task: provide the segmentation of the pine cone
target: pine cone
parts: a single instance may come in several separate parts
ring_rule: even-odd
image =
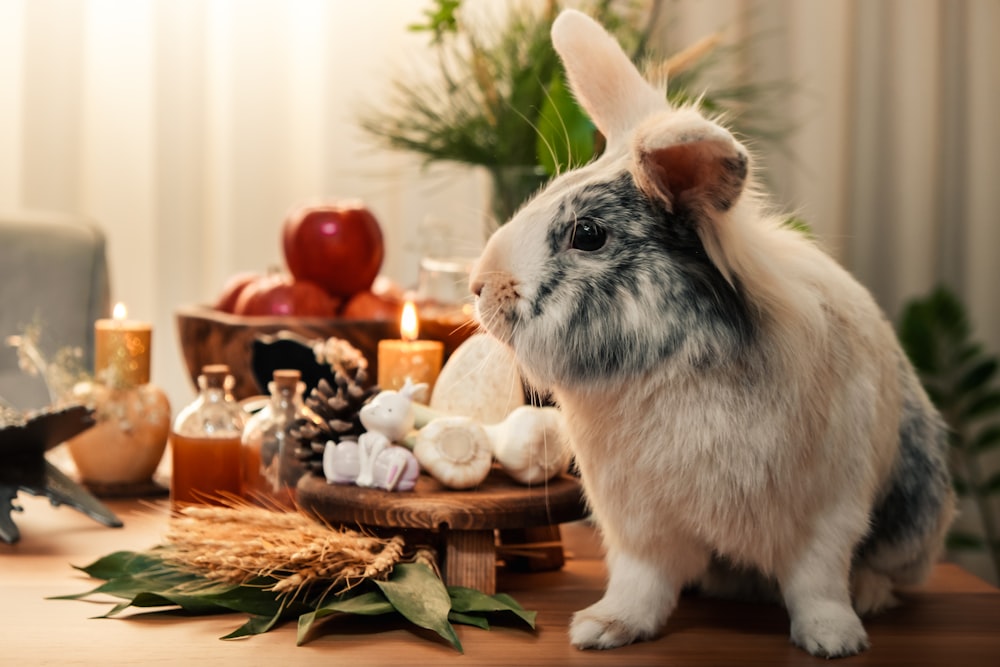
[[[311,472],[322,475],[322,459],[327,441],[338,442],[357,438],[365,430],[360,421],[359,412],[362,406],[380,390],[377,386],[367,386],[367,363],[361,356],[362,363],[341,363],[331,364],[334,368],[334,386],[325,380],[320,380],[305,401],[306,405],[323,420],[319,425],[302,419],[289,430],[290,434],[300,442],[296,455]]]

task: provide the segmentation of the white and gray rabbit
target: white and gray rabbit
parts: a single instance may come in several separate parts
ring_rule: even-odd
[[[812,654],[831,657],[855,654],[869,645],[859,616],[894,604],[893,588],[920,583],[936,562],[955,504],[946,464],[946,430],[895,338],[893,329],[867,291],[802,233],[785,228],[753,189],[749,153],[728,131],[691,108],[669,108],[663,89],[646,82],[611,36],[585,15],[568,9],[558,17],[551,33],[575,95],[607,140],[606,151],[592,163],[558,177],[490,238],[471,279],[479,320],[486,330],[511,347],[529,382],[550,390],[563,412],[589,506],[603,536],[609,577],[604,598],[573,616],[569,639],[580,648],[611,648],[654,636],[664,628],[684,586],[697,584],[710,589],[741,570],[773,585],[790,614],[792,641]]]

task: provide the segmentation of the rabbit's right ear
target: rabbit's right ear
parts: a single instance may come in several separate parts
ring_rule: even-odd
[[[749,169],[749,156],[729,132],[720,126],[705,119],[693,109],[684,109],[672,114],[651,119],[642,125],[634,135],[634,152],[636,166],[632,172],[637,184],[648,196],[661,200],[668,211],[677,212],[684,209],[709,216],[727,211],[732,207],[744,189]]]
[[[733,207],[745,191],[750,170],[749,155],[727,130],[701,116],[696,110],[688,108],[649,119],[634,134],[632,175],[639,189],[671,213],[687,212],[696,223],[696,229],[707,253],[715,265],[731,284],[741,261],[742,245],[734,236],[724,214]]]
[[[571,88],[577,100],[607,140],[609,146],[626,141],[629,131],[651,114],[664,111],[668,108],[664,93],[650,85],[642,76],[614,38],[592,19],[577,10],[563,10],[554,21],[551,32],[553,44],[564,64]]]

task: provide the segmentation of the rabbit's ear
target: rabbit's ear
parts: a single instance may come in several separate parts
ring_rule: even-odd
[[[563,10],[554,21],[551,34],[554,46],[562,60],[568,76],[570,86],[579,103],[611,145],[624,141],[628,132],[650,114],[663,111],[668,108],[664,93],[651,86],[641,75],[615,39],[591,18],[576,10]]]
[[[731,225],[721,224],[726,218],[722,215],[737,203],[745,187],[749,171],[749,159],[746,152],[727,130],[707,120],[693,109],[683,109],[648,120],[634,134],[632,174],[637,186],[655,201],[660,201],[667,211],[691,214],[689,218],[696,221],[698,234],[710,258],[731,285],[741,263],[743,245],[732,232]]]
[[[634,139],[633,156],[634,160],[633,175],[637,184],[648,196],[661,200],[669,211],[689,210],[699,214],[711,215],[727,211],[736,202],[744,188],[749,170],[747,154],[727,130],[705,119],[693,109],[685,109],[650,120],[637,131]]]

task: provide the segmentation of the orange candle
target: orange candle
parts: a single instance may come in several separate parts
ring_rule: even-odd
[[[123,304],[119,303],[114,307],[112,319],[100,319],[95,324],[95,379],[111,387],[128,387],[148,383],[150,378],[151,323],[128,320],[126,310]]]
[[[444,345],[441,341],[418,340],[419,326],[415,307],[412,302],[407,302],[404,307],[401,319],[401,339],[379,340],[378,351],[378,386],[384,390],[399,390],[409,378],[415,384],[426,383],[430,393],[441,369]]]

